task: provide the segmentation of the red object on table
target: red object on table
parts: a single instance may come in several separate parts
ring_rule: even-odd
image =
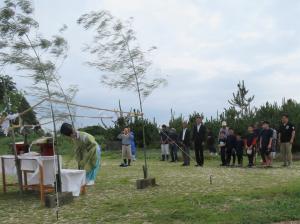
[[[28,144],[24,144],[24,142],[16,142],[15,145],[16,145],[17,155],[23,154],[24,153],[28,153],[29,151],[29,146]],[[12,151],[14,151],[13,144],[11,144]]]
[[[48,141],[47,143],[39,144],[40,148],[40,152],[41,156],[53,156],[54,154],[53,146],[52,141]]]

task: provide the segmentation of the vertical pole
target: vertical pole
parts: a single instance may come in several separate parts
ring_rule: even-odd
[[[45,71],[42,68],[41,72],[43,76],[47,91],[48,94],[51,114],[52,119],[53,123],[53,133],[54,131],[53,148],[56,153],[56,142],[57,138],[56,127],[54,111],[53,106],[51,99],[52,99],[52,95],[50,90],[49,83],[51,81],[48,81]],[[61,186],[61,174],[59,157],[56,158],[58,158],[57,163],[58,167],[58,172],[56,175],[56,190],[59,192],[61,192],[62,187]],[[37,59],[39,64],[42,65],[42,63],[38,54],[28,35],[26,33],[25,35]]]
[[[145,132],[144,116],[142,113],[142,123],[143,127],[142,125],[143,131],[143,143],[144,159],[145,165],[143,167],[144,179],[148,178],[148,171],[147,158],[146,147]]]
[[[6,193],[6,180],[5,167],[5,163],[4,165],[5,161],[3,160],[5,160],[2,156],[1,160],[2,164],[2,175],[3,189],[3,193]]]
[[[39,179],[40,177],[40,197],[41,203],[43,203],[45,199],[44,184],[44,172],[43,165],[39,164],[39,169],[40,175]]]
[[[17,171],[18,183],[21,195],[23,194],[23,183],[21,169],[21,162],[19,158],[18,158],[16,145],[15,134],[14,130],[12,127],[11,132],[13,143],[13,148],[15,160],[16,169]]]

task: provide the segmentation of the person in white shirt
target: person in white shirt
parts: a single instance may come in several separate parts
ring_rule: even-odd
[[[6,112],[2,113],[0,120],[0,124],[1,128],[2,129],[5,136],[8,136],[10,125],[10,121],[13,121],[17,119],[17,118],[21,116],[20,115],[19,113],[12,114],[8,114]],[[21,123],[21,119],[19,118],[19,123]]]
[[[227,125],[227,122],[226,121],[222,121],[222,125],[221,123],[222,126],[219,131],[219,137],[218,135],[219,140],[221,138],[221,134],[222,132],[225,136],[226,139],[229,134],[229,129]]]
[[[189,166],[190,164],[190,144],[191,146],[190,139],[190,130],[188,128],[188,124],[187,122],[183,122],[182,127],[182,131],[180,132],[179,139],[178,141],[182,151],[183,162],[182,166]]]
[[[168,161],[169,159],[169,130],[168,132],[167,127],[166,125],[162,125],[162,129],[160,133],[161,143],[161,161]]]

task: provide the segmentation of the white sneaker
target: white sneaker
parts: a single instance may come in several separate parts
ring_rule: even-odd
[[[89,181],[85,184],[88,186],[91,186],[95,184],[95,181],[93,180]]]

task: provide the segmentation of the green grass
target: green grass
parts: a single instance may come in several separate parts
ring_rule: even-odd
[[[296,162],[292,168],[280,168],[280,163],[274,164],[278,168],[268,169],[258,169],[220,168],[218,160],[207,160],[205,168],[189,167],[181,167],[180,163],[174,164],[158,161],[159,156],[158,152],[152,150],[149,155],[149,167],[150,175],[156,178],[159,186],[143,190],[136,190],[135,181],[142,177],[142,167],[143,163],[142,152],[140,152],[138,161],[128,168],[119,168],[120,161],[118,153],[104,152],[102,160],[102,167],[95,186],[87,188],[87,195],[76,198],[74,202],[61,208],[59,214],[59,223],[183,223],[271,223],[283,221],[300,220],[300,163]],[[15,189],[11,188],[7,194],[0,193],[0,223],[56,223],[55,209],[46,209],[40,205],[38,195],[30,194],[20,197]],[[64,156],[65,166],[73,168],[77,166],[70,156]],[[211,174],[213,178],[213,185],[209,181]]]

